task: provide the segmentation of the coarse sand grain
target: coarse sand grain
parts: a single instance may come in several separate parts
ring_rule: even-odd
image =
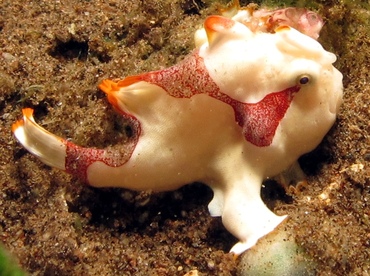
[[[167,0],[145,1],[112,0],[81,1],[73,0],[59,1],[49,0],[39,1],[1,0],[0,6],[0,238],[5,247],[16,256],[21,266],[32,275],[183,275],[194,270],[200,275],[238,275],[238,262],[227,252],[236,241],[224,228],[219,218],[211,218],[206,207],[212,196],[212,190],[200,183],[189,185],[177,191],[164,193],[134,192],[123,189],[95,189],[62,172],[44,165],[22,148],[12,136],[10,127],[21,115],[21,108],[34,107],[36,120],[49,131],[84,146],[103,147],[124,142],[130,127],[114,111],[97,85],[103,78],[116,78],[167,67],[181,60],[194,47],[193,34],[207,15],[217,13],[214,1]],[[369,275],[370,271],[370,75],[370,11],[367,1],[319,1],[309,3],[324,17],[326,22],[319,40],[327,50],[334,52],[339,57],[335,65],[344,75],[344,101],[335,125],[318,148],[299,160],[307,176],[308,185],[284,192],[273,192],[264,192],[264,198],[270,202],[276,213],[290,215],[287,224],[296,240],[317,263],[317,275]]]

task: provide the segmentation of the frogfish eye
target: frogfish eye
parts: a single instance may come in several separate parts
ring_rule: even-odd
[[[310,76],[306,75],[302,75],[298,77],[298,81],[300,85],[305,85],[309,83],[310,81]]]

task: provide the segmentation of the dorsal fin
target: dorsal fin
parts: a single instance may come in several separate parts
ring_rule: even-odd
[[[225,7],[219,7],[218,9],[221,15],[226,17],[231,18],[238,13],[238,12],[241,8],[240,5],[239,0],[233,0]]]
[[[235,21],[232,20],[228,18],[222,16],[218,16],[214,15],[215,16],[210,16],[205,20],[204,27],[206,32],[209,45],[213,44],[217,39],[219,36],[225,34],[227,30],[229,30],[235,25]]]

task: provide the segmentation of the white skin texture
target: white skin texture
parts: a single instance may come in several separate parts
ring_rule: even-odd
[[[131,156],[125,164],[116,167],[108,165],[101,161],[94,162],[87,167],[87,182],[98,187],[123,187],[136,190],[152,190],[159,191],[172,190],[195,181],[201,181],[211,187],[215,196],[208,206],[212,216],[221,216],[225,227],[240,241],[230,250],[238,255],[255,244],[257,240],[271,231],[284,220],[286,216],[277,216],[266,207],[259,196],[263,179],[274,176],[291,166],[301,155],[315,148],[333,124],[342,98],[342,75],[331,65],[336,59],[334,55],[324,50],[317,41],[289,27],[280,29],[275,33],[254,33],[243,24],[221,17],[209,17],[205,23],[208,41],[201,46],[199,54],[209,75],[222,94],[243,103],[258,103],[268,95],[295,86],[300,87],[278,125],[270,145],[259,146],[248,141],[242,132],[242,128],[235,120],[235,113],[232,106],[220,100],[217,95],[197,94],[187,97],[175,97],[163,87],[143,80],[120,86],[110,81],[100,87],[108,94],[109,99],[121,113],[133,115],[140,124],[141,131]],[[27,144],[26,136],[40,132],[40,127],[20,122],[13,127],[16,137],[32,152],[33,147]],[[66,156],[65,147],[61,146],[60,154]],[[22,121],[33,120],[28,114]],[[52,165],[53,160],[42,160]],[[50,134],[51,140],[59,139]],[[204,89],[193,83],[197,89]],[[307,82],[300,83],[303,77]],[[54,166],[63,167],[59,163]]]

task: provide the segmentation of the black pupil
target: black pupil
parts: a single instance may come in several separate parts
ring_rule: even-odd
[[[307,77],[302,77],[300,80],[300,84],[305,85],[303,84],[307,84],[309,82],[309,78]]]

